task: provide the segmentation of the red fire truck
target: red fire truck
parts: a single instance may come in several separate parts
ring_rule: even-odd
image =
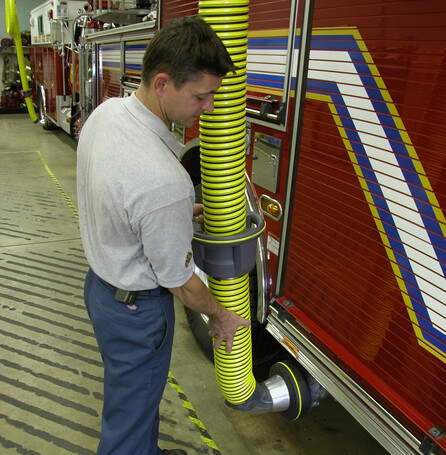
[[[446,223],[443,209],[446,205],[446,58],[446,3],[433,0],[250,0],[247,22],[246,107],[246,196],[249,209],[263,216],[266,226],[257,243],[256,267],[251,274],[252,337],[254,363],[264,361],[278,353],[273,345],[282,346],[298,366],[307,388],[302,385],[296,392],[310,395],[305,405],[309,409],[322,388],[334,397],[392,454],[434,454],[446,452]],[[107,6],[106,11],[92,12],[79,38],[79,95],[75,109],[83,122],[94,107],[110,97],[129,95],[139,85],[143,52],[154,33],[173,18],[198,14],[202,1],[163,0],[149,7],[153,15],[120,11]],[[186,147],[182,159],[196,186],[200,185],[200,127],[185,129],[174,125],[172,131]],[[190,324],[199,339],[206,332],[204,317],[189,313]],[[46,114],[54,123],[57,119],[46,104]],[[223,7],[225,0],[213,3],[209,9]],[[269,336],[279,343],[269,343]]]
[[[31,50],[30,56],[33,78],[32,90],[34,103],[37,107],[38,115],[44,129],[50,129],[60,127],[69,134],[74,134],[73,126],[77,117],[77,101],[76,92],[73,88],[74,74],[73,58],[77,36],[77,17],[84,13],[85,1],[71,1],[49,0],[32,10],[30,14]]]

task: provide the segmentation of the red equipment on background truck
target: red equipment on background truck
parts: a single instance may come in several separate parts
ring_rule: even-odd
[[[246,191],[249,208],[265,216],[266,229],[258,241],[257,262],[251,281],[254,362],[275,352],[258,344],[268,331],[305,370],[309,408],[316,399],[311,396],[314,383],[322,385],[392,454],[437,454],[446,452],[446,223],[442,207],[446,207],[446,58],[446,3],[437,1],[341,0],[251,0],[249,7],[247,70]],[[37,95],[45,107],[42,117],[62,125],[65,119],[78,116],[80,125],[97,105],[111,97],[128,95],[139,86],[143,52],[152,35],[173,18],[198,14],[198,1],[165,0],[121,10],[108,6],[83,14],[84,22],[79,24],[79,38],[65,53],[45,48],[33,37]],[[200,183],[199,130],[173,126],[173,133],[186,146],[182,161],[197,187]],[[78,94],[61,64],[50,82],[40,77],[40,53],[58,64],[79,53]],[[197,338],[205,322],[201,315],[188,315]],[[62,79],[68,92],[55,93],[55,102],[49,93]],[[69,29],[70,14],[62,22],[61,30]]]

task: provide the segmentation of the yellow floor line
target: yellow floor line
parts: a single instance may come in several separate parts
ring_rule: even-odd
[[[57,187],[63,196],[65,200],[69,206],[77,220],[79,221],[79,215],[77,210],[75,206],[67,194],[64,190],[62,186],[57,179],[47,164],[40,151],[35,152],[38,154],[43,164],[45,169],[50,176]]]
[[[169,370],[168,383],[171,387],[177,391],[179,398],[183,401],[182,404],[184,408],[188,410],[189,414],[189,420],[198,427],[201,433],[201,439],[208,447],[212,449],[214,455],[218,455],[221,454],[217,446],[210,436],[201,420],[199,419],[193,406],[187,398],[180,386],[173,376],[173,375]]]

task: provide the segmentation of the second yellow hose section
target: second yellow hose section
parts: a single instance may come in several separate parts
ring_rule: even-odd
[[[221,87],[215,95],[214,112],[202,114],[200,121],[200,150],[205,226],[206,234],[221,236],[227,236],[243,232],[246,228],[245,169],[245,133],[247,34],[249,0],[201,0],[199,4],[199,14],[214,30],[223,42],[237,68],[236,72],[225,77]],[[218,384],[226,400],[233,405],[241,404],[248,400],[254,392],[256,383],[252,370],[251,328],[239,328],[235,337],[232,352],[227,354],[224,345],[214,352],[216,375]],[[222,305],[250,321],[250,303],[249,278],[247,274],[238,278],[220,280],[209,278],[209,288]]]

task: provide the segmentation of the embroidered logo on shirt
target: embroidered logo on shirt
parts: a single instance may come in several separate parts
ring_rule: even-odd
[[[186,258],[185,263],[185,267],[187,268],[192,258],[192,253],[190,252],[188,252]]]

